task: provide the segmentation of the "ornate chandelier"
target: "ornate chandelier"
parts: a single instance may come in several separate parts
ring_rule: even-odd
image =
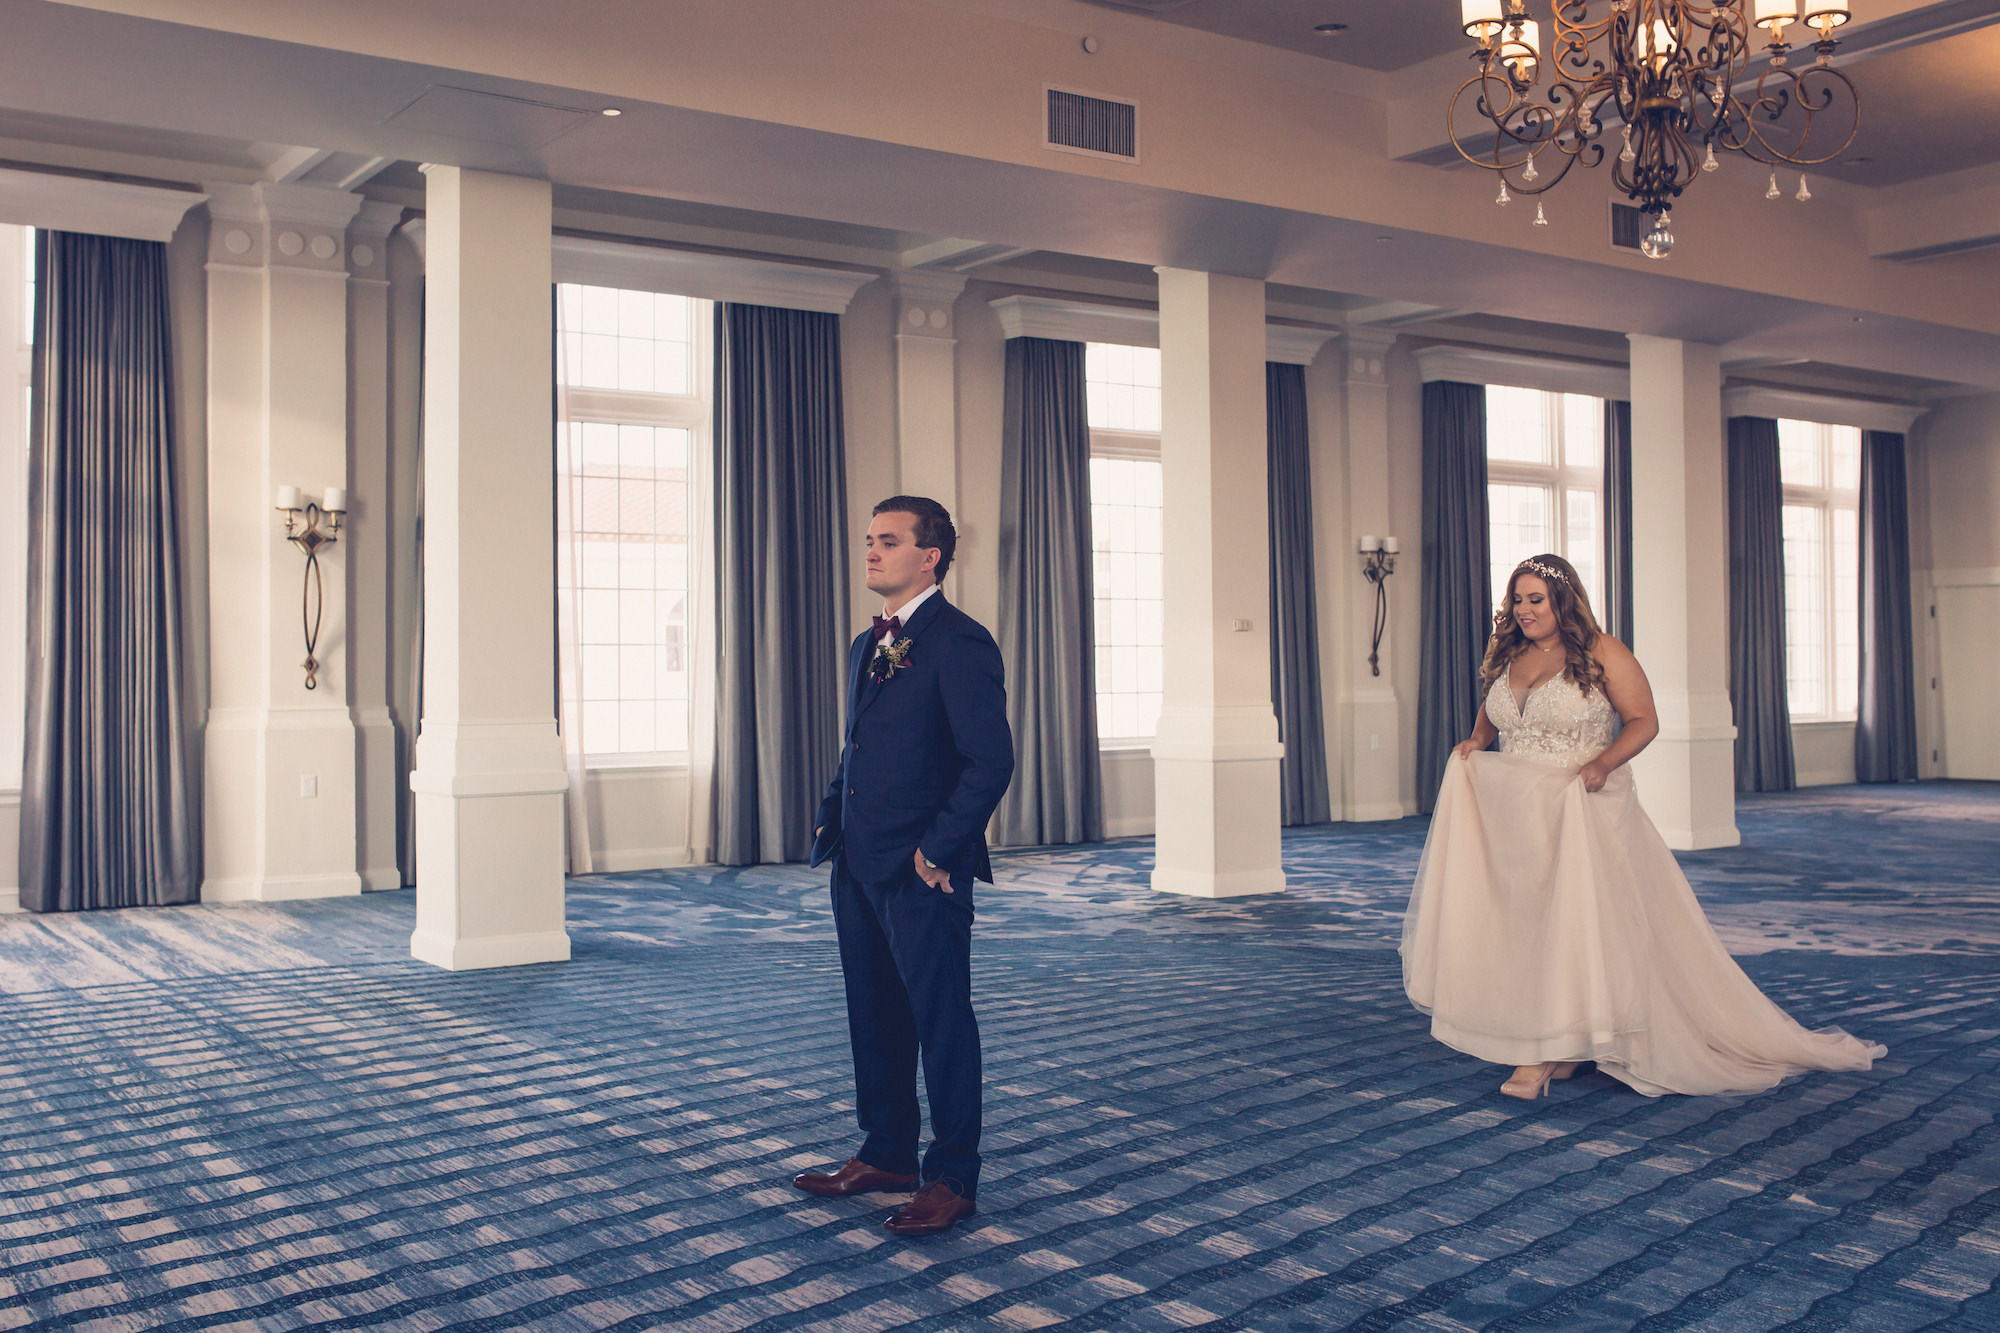
[[[1515,194],[1540,195],[1559,183],[1580,158],[1593,167],[1605,158],[1604,136],[1615,128],[1619,142],[1612,170],[1614,182],[1653,222],[1640,247],[1649,258],[1664,258],[1672,246],[1671,204],[1699,171],[1717,170],[1716,149],[1735,151],[1774,168],[1766,196],[1777,197],[1776,164],[1807,166],[1831,161],[1853,141],[1859,108],[1852,83],[1828,62],[1838,43],[1833,33],[1849,19],[1848,0],[1616,0],[1606,13],[1602,0],[1553,0],[1553,36],[1545,47],[1538,22],[1526,15],[1523,0],[1461,0],[1464,29],[1477,43],[1478,72],[1456,89],[1447,112],[1452,143],[1467,161],[1500,174],[1499,205]],[[1789,66],[1785,27],[1799,20],[1802,1],[1804,22],[1818,33],[1811,65]],[[1752,26],[1767,29],[1766,66],[1751,79]],[[1461,136],[1461,108],[1469,96],[1477,117]],[[1802,174],[1796,198],[1811,198]],[[1539,199],[1534,223],[1548,225]]]

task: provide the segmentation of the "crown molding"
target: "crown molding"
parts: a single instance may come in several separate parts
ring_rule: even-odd
[[[859,288],[876,278],[874,273],[850,269],[836,269],[735,254],[722,254],[560,235],[552,237],[554,278],[558,281],[696,297],[719,301],[839,314],[844,313]]]
[[[1610,400],[1622,400],[1630,398],[1630,372],[1626,366],[1459,345],[1434,345],[1414,351],[1423,382],[1447,381],[1585,395]]]
[[[170,239],[188,211],[209,199],[206,193],[40,172],[0,168],[0,222],[56,230],[164,242]]]
[[[1158,311],[1149,307],[1111,305],[1064,298],[1012,294],[988,302],[999,317],[1005,338],[1036,337],[1069,341],[1106,343],[1155,348],[1159,346]],[[1327,341],[1339,336],[1339,330],[1266,324],[1266,361],[1309,365]]]
[[[1723,389],[1724,418],[1747,417],[1799,420],[1900,434],[1907,433],[1918,416],[1928,409],[1925,405],[1843,397],[1804,390],[1757,385],[1740,385]]]

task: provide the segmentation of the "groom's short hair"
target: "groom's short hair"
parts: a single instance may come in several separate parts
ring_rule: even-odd
[[[939,552],[939,559],[934,571],[934,581],[941,584],[953,559],[956,543],[956,532],[949,511],[940,503],[927,497],[898,495],[882,500],[873,508],[872,515],[880,515],[886,512],[901,512],[910,514],[914,520],[914,538],[918,548],[936,548]]]

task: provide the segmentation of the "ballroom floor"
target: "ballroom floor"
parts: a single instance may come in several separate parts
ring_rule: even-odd
[[[532,1329],[1629,1329],[1995,1329],[2000,1318],[2000,784],[1931,784],[1748,797],[1739,812],[1745,847],[1682,858],[1717,927],[1757,981],[1808,1025],[1836,1023],[1891,1048],[1871,1073],[1803,1077],[1759,1098],[1646,1099],[1590,1074],[1529,1105],[1498,1096],[1499,1072],[1433,1044],[1401,993],[1395,941],[1424,821],[1291,831],[1284,897],[1210,904],[1151,895],[1147,840],[1000,858],[998,888],[981,887],[974,967],[987,1055],[987,1169],[977,1218],[944,1237],[903,1242],[880,1230],[888,1199],[814,1200],[783,1185],[798,1168],[844,1159],[853,1142],[838,970],[822,876],[796,868],[662,872],[571,881],[572,963],[456,976],[409,961],[410,892],[328,902],[0,918],[0,1123],[11,1165],[0,1205],[0,1327]]]

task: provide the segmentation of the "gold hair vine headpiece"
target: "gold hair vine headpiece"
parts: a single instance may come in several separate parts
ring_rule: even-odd
[[[1538,560],[1531,559],[1523,562],[1519,568],[1534,572],[1546,580],[1552,579],[1567,584],[1569,580],[1561,571]]]

